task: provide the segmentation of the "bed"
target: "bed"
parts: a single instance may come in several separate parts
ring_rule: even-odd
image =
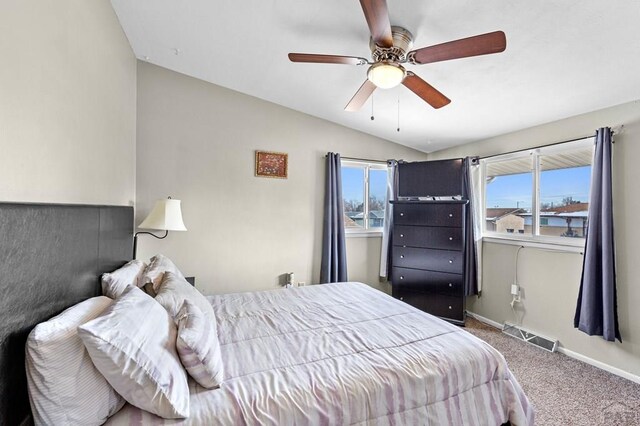
[[[225,368],[225,381],[219,389],[206,390],[189,379],[191,416],[180,420],[165,420],[127,404],[106,422],[110,425],[167,424],[195,425],[218,424],[434,424],[500,425],[508,421],[515,425],[533,425],[533,409],[498,351],[458,327],[430,316],[361,283],[339,283],[269,291],[209,296],[218,324],[218,332]],[[132,258],[133,208],[127,207],[16,204],[0,203],[0,255],[4,256],[0,268],[0,336],[3,345],[0,354],[0,424],[14,425],[28,422],[29,407],[24,366],[24,341],[31,328],[66,308],[100,293],[99,275],[117,268]]]
[[[499,425],[509,421],[515,425],[533,424],[533,410],[502,356],[495,349],[460,328],[427,314],[360,283],[339,283],[288,289],[214,296],[209,297],[218,321],[218,331],[226,373],[225,381],[219,389],[207,390],[190,381],[191,416],[183,420],[164,420],[128,404],[108,421],[108,425],[153,424],[198,425],[212,424],[229,425],[261,424],[272,425],[297,424],[364,424]]]

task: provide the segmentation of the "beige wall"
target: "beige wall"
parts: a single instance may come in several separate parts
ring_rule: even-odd
[[[624,131],[615,137],[613,168],[614,174],[614,202],[616,234],[619,320],[623,343],[607,343],[599,337],[591,337],[572,328],[582,266],[582,255],[575,253],[549,252],[528,248],[521,251],[518,266],[519,283],[525,292],[519,315],[524,313],[523,326],[544,335],[557,338],[564,348],[635,375],[640,376],[640,290],[638,275],[640,230],[637,226],[637,214],[640,210],[640,168],[637,163],[640,158],[640,102],[636,101],[599,111],[574,117],[444,151],[433,153],[430,159],[475,155],[485,156],[535,146],[592,134],[597,127],[624,125]],[[516,246],[485,242],[483,251],[484,255],[483,296],[469,299],[468,309],[497,322],[514,322],[515,318],[510,308],[510,286],[513,281]]]
[[[169,195],[183,200],[183,213],[188,232],[172,232],[166,240],[159,241],[147,236],[140,239],[138,258],[147,258],[159,251],[173,259],[186,274],[197,276],[197,286],[209,293],[244,291],[278,287],[280,274],[294,271],[297,281],[317,282],[319,278],[323,198],[324,156],[327,151],[339,152],[344,156],[361,157],[374,159],[403,158],[408,160],[425,159],[425,154],[233,91],[139,61],[138,72],[137,207],[137,224],[143,219],[156,199]],[[380,238],[348,238],[347,244],[350,279],[377,285],[377,278]],[[254,153],[256,149],[289,153],[289,179],[254,178]]]
[[[382,237],[372,237],[368,238],[356,237],[347,237],[347,255],[349,280],[363,282],[386,293],[391,294],[391,287],[390,283],[383,279],[379,279],[380,257]],[[317,281],[317,275],[314,280]]]
[[[108,0],[12,0],[2,2],[0,9],[0,115],[0,201],[13,201],[117,204],[122,205],[132,204],[135,198],[136,60]]]

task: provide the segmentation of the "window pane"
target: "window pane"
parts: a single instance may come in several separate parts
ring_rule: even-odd
[[[540,235],[569,237],[574,238],[584,238],[587,224],[588,202],[590,186],[592,151],[591,146],[558,154],[540,155]]]
[[[369,228],[383,228],[386,196],[387,174],[386,169],[369,169],[369,222],[368,224]]]
[[[496,162],[487,163],[486,200],[486,231],[513,234],[532,234],[532,217],[531,212],[533,176],[530,156],[515,159]]]
[[[356,167],[348,167],[344,166],[341,168],[342,176],[342,191],[344,207],[344,214],[345,228],[351,228],[360,229],[364,228],[364,168]]]

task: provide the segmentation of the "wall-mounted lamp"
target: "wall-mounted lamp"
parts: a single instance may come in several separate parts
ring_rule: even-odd
[[[158,236],[150,232],[139,231],[134,234],[133,257],[135,260],[137,253],[137,239],[139,234],[147,234],[159,239],[163,239],[167,237],[169,231],[187,231],[182,218],[181,205],[181,201],[170,198],[158,200],[149,214],[137,228],[144,229],[165,231],[164,235]]]

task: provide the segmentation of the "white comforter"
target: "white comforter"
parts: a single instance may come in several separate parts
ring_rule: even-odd
[[[196,425],[336,425],[356,424],[379,425],[500,425],[508,420],[515,425],[533,425],[533,409],[509,370],[503,356],[486,343],[459,328],[418,310],[360,283],[339,283],[282,290],[210,296],[218,323],[218,330],[227,379],[218,390],[206,390],[190,380],[191,416],[183,420],[164,420],[128,404],[108,421],[109,425],[165,424]]]

